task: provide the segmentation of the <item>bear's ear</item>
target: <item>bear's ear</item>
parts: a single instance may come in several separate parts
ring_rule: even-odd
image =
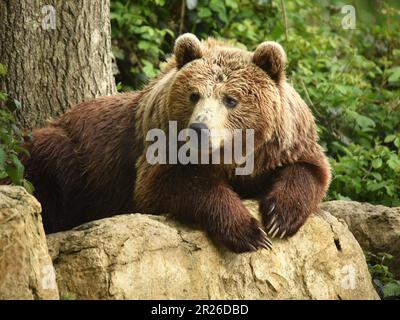
[[[280,81],[284,76],[284,72],[286,64],[286,54],[284,50],[281,45],[275,42],[271,41],[267,41],[262,43],[258,46],[253,54],[252,62],[261,68],[275,81]]]
[[[202,51],[201,44],[198,38],[193,34],[189,33],[185,33],[177,38],[176,42],[175,40],[174,53],[178,68],[182,68],[186,64],[194,60],[202,57]]]

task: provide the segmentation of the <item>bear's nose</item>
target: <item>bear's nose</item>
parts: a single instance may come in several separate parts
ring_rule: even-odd
[[[197,135],[199,145],[201,141],[201,138],[202,130],[205,137],[208,137],[209,132],[208,129],[207,125],[206,125],[203,123],[193,123],[188,127],[191,129],[195,131]]]
[[[207,124],[206,126],[204,123],[192,123],[189,128],[193,130],[198,134],[196,135],[201,135],[202,130],[208,130]]]

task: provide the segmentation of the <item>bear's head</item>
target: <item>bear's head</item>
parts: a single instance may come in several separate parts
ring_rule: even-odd
[[[168,95],[168,115],[170,120],[177,121],[179,129],[190,128],[195,130],[208,129],[215,132],[231,132],[235,129],[253,129],[255,147],[271,138],[281,125],[282,109],[282,98],[280,93],[285,79],[284,71],[286,62],[286,54],[278,43],[269,41],[261,43],[253,53],[212,39],[202,42],[193,34],[185,34],[177,38],[174,49],[174,65],[175,71],[170,83],[170,87]],[[227,136],[223,134],[214,134],[210,137],[212,149],[221,148]]]

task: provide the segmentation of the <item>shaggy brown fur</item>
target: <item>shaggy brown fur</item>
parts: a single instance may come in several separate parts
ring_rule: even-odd
[[[186,34],[177,39],[174,54],[160,76],[141,91],[93,100],[79,105],[45,128],[34,131],[30,149],[31,159],[26,163],[28,176],[36,187],[36,194],[43,207],[43,216],[46,232],[53,232],[68,229],[87,221],[125,212],[137,212],[157,214],[169,212],[178,219],[197,223],[232,250],[237,252],[250,251],[269,246],[269,241],[259,222],[254,219],[243,205],[240,198],[259,197],[264,226],[271,236],[285,237],[295,234],[311,213],[315,212],[329,185],[330,173],[328,162],[318,143],[314,119],[305,103],[286,81],[284,72],[286,56],[281,46],[273,42],[262,43],[253,53],[210,39],[201,43],[194,35]],[[230,129],[255,129],[255,171],[249,176],[235,176],[235,165],[150,165],[145,158],[146,147],[145,136],[149,129],[160,128],[167,131],[170,119],[177,121],[179,130],[188,127],[194,109],[212,103],[217,111],[211,117],[211,126]],[[221,102],[227,95],[239,102],[235,108],[227,109]],[[201,98],[198,102],[191,101],[190,97],[193,92]]]

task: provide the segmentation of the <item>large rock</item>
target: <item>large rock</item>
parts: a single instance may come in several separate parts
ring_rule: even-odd
[[[36,199],[25,191],[22,187],[0,186],[0,300],[5,299],[57,299],[59,298],[52,261],[49,255],[45,236],[40,215],[41,209],[40,205]]]
[[[135,214],[118,216],[89,223],[70,231],[48,236],[49,249],[56,269],[58,285],[62,296],[73,297],[80,299],[377,299],[378,297],[373,287],[362,250],[346,225],[341,223],[327,212],[322,212],[311,218],[296,236],[288,240],[274,240],[274,251],[263,250],[253,253],[235,254],[214,245],[202,231],[183,226],[166,217]],[[253,213],[258,212],[256,204],[248,201],[247,205]]]
[[[370,251],[375,253],[382,252],[390,253],[394,256],[394,260],[390,264],[391,269],[398,276],[400,276],[400,207],[395,208],[391,208],[380,205],[373,205],[366,203],[361,203],[353,201],[331,201],[323,204],[322,208],[336,217],[345,221],[362,248],[367,251]]]

